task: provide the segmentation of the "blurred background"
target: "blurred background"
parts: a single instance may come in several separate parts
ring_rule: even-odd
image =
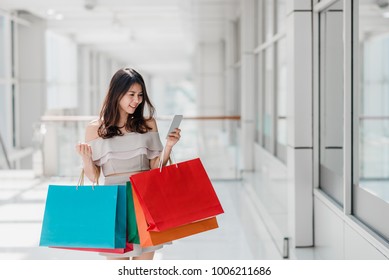
[[[157,111],[156,117],[162,140],[174,114],[183,114],[182,139],[173,151],[177,162],[200,156],[227,212],[220,220],[221,228],[210,235],[181,241],[183,245],[169,247],[159,258],[216,259],[389,259],[389,225],[385,218],[389,213],[389,1],[383,0],[147,0],[82,0],[52,1],[0,0],[0,199],[0,259],[95,258],[89,253],[69,252],[65,253],[37,247],[48,184],[75,184],[80,173],[81,162],[74,149],[77,143],[84,140],[85,126],[98,115],[112,75],[121,67],[133,67],[145,77],[148,92]],[[235,244],[234,250],[226,250],[230,243]],[[203,247],[213,248],[211,255]],[[25,239],[25,232],[33,234]]]

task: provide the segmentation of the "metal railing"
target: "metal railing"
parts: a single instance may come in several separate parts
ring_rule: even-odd
[[[202,160],[210,178],[214,180],[235,180],[241,178],[239,167],[239,150],[236,139],[237,135],[236,129],[241,117],[238,116],[184,116],[183,120],[180,126],[182,131],[181,135],[181,139],[173,149],[174,157],[177,162],[183,161],[198,157]],[[81,160],[75,150],[76,143],[84,141],[85,129],[88,122],[97,118],[96,116],[42,116],[40,124],[35,127],[35,135],[40,135],[40,139],[37,147],[41,147],[41,162],[35,162],[35,165],[40,164],[44,176],[57,176],[76,177],[80,174],[81,166]],[[164,144],[164,138],[171,120],[173,116],[158,116],[156,120],[162,143]]]

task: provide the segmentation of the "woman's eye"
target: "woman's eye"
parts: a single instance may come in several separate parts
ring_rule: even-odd
[[[129,96],[134,97],[135,97],[136,94],[134,93],[129,93]],[[138,94],[138,96],[137,94],[138,98],[143,98],[143,94]]]

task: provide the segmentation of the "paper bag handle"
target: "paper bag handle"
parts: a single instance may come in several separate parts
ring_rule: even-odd
[[[159,164],[158,166],[160,170],[160,172],[162,172],[163,162],[164,157],[165,153],[165,147],[167,146],[164,146],[162,151],[161,154]],[[177,169],[178,168],[178,164],[176,162],[174,158],[173,149],[171,152],[171,155],[168,160],[170,165],[172,165],[174,161]],[[173,162],[172,160],[171,158],[173,158]]]
[[[85,174],[84,169],[82,169],[76,186],[76,188],[77,190],[79,186],[84,186],[84,180]],[[98,177],[95,181],[97,182],[92,182],[92,189],[94,189],[95,185],[99,185]]]

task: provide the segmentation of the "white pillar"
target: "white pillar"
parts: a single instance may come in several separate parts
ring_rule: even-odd
[[[91,80],[90,73],[91,75],[89,66],[91,62],[90,55],[90,51],[89,47],[83,46],[78,47],[78,71],[79,76],[78,85],[78,115],[92,115],[93,110],[92,109],[91,87],[90,80]]]
[[[223,65],[224,57],[224,43],[220,41],[215,42],[200,42],[196,49],[196,71],[195,76],[197,91],[197,107],[200,115],[213,116],[218,116],[224,113],[223,99],[225,98],[224,93],[224,87],[223,83],[224,79]]]
[[[234,32],[234,15],[231,13],[234,11],[230,11],[230,14],[227,15],[227,19],[225,23],[225,63],[224,83],[225,87],[224,96],[224,113],[228,116],[236,115],[234,101],[236,99],[235,95],[238,93],[235,91],[237,80],[235,76],[234,55],[236,51],[235,49],[236,47]],[[237,132],[237,121],[228,121],[225,126],[229,144],[236,144]]]
[[[241,14],[243,15],[241,18],[241,84],[240,91],[241,89],[241,140],[240,138],[242,170],[251,171],[254,169],[254,153],[255,131],[255,116],[254,112],[255,106],[255,75],[254,77],[255,69],[255,59],[254,52],[255,43],[254,38],[255,26],[255,5],[254,0],[241,1]]]
[[[313,77],[312,68],[312,12],[311,1],[303,0],[296,0],[294,1],[288,1],[287,36],[288,55],[288,89],[289,89],[287,102],[288,140],[288,147],[287,164],[289,181],[288,188],[288,211],[289,231],[291,239],[291,245],[298,247],[313,246],[313,151],[312,126],[313,122],[312,107],[312,81]]]
[[[28,20],[31,24],[27,26],[20,25],[18,35],[19,78],[20,92],[19,98],[20,126],[20,143],[21,147],[32,147],[33,124],[40,122],[40,118],[44,113],[46,109],[46,54],[45,37],[46,23],[45,21],[30,14],[21,14],[20,17]]]
[[[97,92],[99,107],[98,107],[100,111],[100,109],[104,99],[108,91],[110,80],[114,73],[111,73],[111,68],[110,61],[104,54],[100,53],[98,56],[98,79],[97,83],[98,87]]]

